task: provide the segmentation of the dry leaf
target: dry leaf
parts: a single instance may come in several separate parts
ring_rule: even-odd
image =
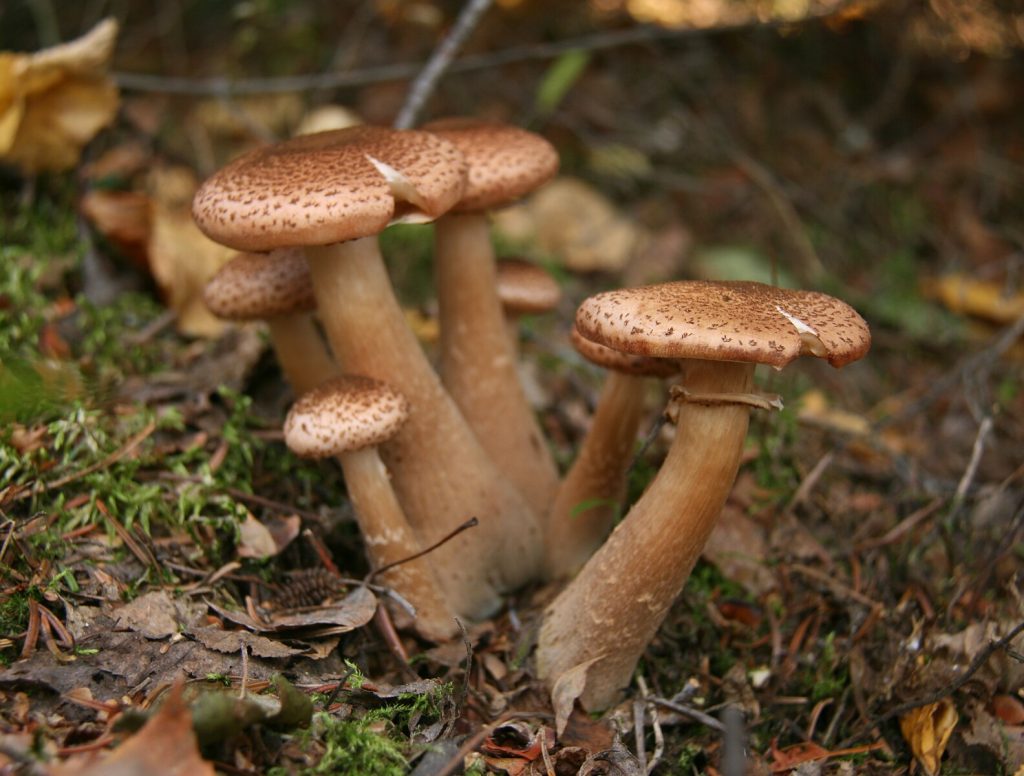
[[[761,595],[776,587],[775,577],[767,566],[768,544],[764,529],[744,513],[744,508],[731,501],[723,509],[702,552],[703,557],[717,566],[726,578],[739,584],[754,595]]]
[[[806,392],[800,399],[800,407],[798,411],[798,419],[802,422],[829,430],[854,436],[866,436],[870,431],[870,422],[864,417],[848,411],[840,410],[830,406],[828,401],[823,392],[815,388]]]
[[[195,225],[188,209],[171,209],[157,202],[154,207],[153,226],[148,245],[151,272],[161,289],[167,306],[178,313],[177,328],[183,335],[203,337],[216,337],[224,330],[224,323],[211,314],[202,301],[202,289],[215,272],[234,255],[234,251],[207,238]]]
[[[182,699],[182,685],[178,684],[171,691],[157,713],[131,738],[111,753],[74,757],[49,770],[50,776],[191,776],[215,776],[213,765],[200,756],[192,724],[192,715]]]
[[[1024,292],[1008,293],[1004,285],[988,281],[977,280],[958,273],[951,273],[925,285],[924,292],[929,296],[936,299],[953,312],[983,318],[1000,324],[1009,324],[1024,316]]]
[[[166,590],[156,590],[144,594],[114,611],[118,627],[135,631],[150,639],[162,639],[176,634],[182,626],[187,626],[201,615],[202,605],[191,604],[187,599],[175,600]]]
[[[900,718],[900,728],[914,755],[929,776],[939,773],[941,759],[950,737],[959,719],[958,713],[951,699],[946,698],[941,701],[914,709]]]
[[[263,658],[282,658],[300,654],[303,650],[293,648],[274,640],[244,631],[230,631],[210,626],[190,629],[189,634],[209,649],[226,654],[238,653],[243,645],[248,647],[252,655]]]
[[[587,681],[589,668],[604,657],[603,654],[572,667],[558,676],[552,687],[551,693],[552,705],[555,711],[556,729],[556,734],[560,737],[564,731],[574,708],[575,703],[585,690]]]
[[[139,192],[121,192],[101,190],[91,190],[84,195],[79,206],[82,213],[92,224],[97,231],[127,257],[140,267],[148,268],[148,243],[152,227],[152,204],[148,196]]]
[[[612,202],[594,188],[580,180],[562,177],[550,182],[533,194],[524,204],[501,211],[495,217],[496,228],[515,241],[535,240],[541,249],[561,260],[568,269],[580,272],[620,272],[650,238],[646,232],[631,219],[620,213]]]
[[[117,21],[107,18],[79,39],[30,54],[0,52],[0,161],[15,165],[28,174],[69,169],[77,163],[82,147],[114,119],[118,103],[118,89],[106,74],[118,31]]]
[[[259,559],[269,557],[277,554],[278,550],[273,536],[266,526],[249,513],[239,528],[240,540],[237,550],[238,557]]]

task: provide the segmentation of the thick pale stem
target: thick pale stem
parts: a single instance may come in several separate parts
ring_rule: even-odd
[[[644,411],[643,404],[644,378],[612,371],[608,375],[600,395],[590,428],[570,469],[559,487],[545,526],[545,573],[549,579],[568,577],[579,569],[607,537],[625,492],[627,471]]]
[[[705,406],[685,402],[679,405],[676,436],[660,472],[623,521],[544,614],[537,651],[537,665],[541,677],[553,684],[565,671],[591,660],[595,661],[586,670],[586,687],[580,698],[586,709],[602,709],[612,704],[622,688],[628,684],[637,662],[685,583],[726,500],[738,469],[750,411],[747,405]],[[692,361],[687,364],[685,386],[696,392],[742,393],[751,391],[753,365]]]
[[[295,395],[299,396],[329,379],[338,376],[339,370],[336,363],[330,354],[309,313],[276,316],[268,319],[270,338],[278,362]]]
[[[479,527],[463,532],[429,555],[451,605],[460,615],[476,618],[488,616],[500,606],[500,593],[516,588],[534,577],[539,567],[541,542],[538,521],[521,495],[495,468],[442,386],[408,326],[393,293],[375,237],[307,249],[319,310],[332,349],[344,371],[383,380],[406,396],[411,404],[410,417],[393,440],[382,446],[381,454],[393,476],[393,485],[410,524],[424,546],[434,543],[471,517],[479,518]]]
[[[414,555],[421,548],[397,500],[386,469],[375,446],[345,453],[340,456],[347,487],[365,543],[368,557],[373,568],[378,569]],[[415,628],[423,637],[436,641],[445,641],[454,636],[458,628],[454,613],[447,604],[437,578],[430,567],[429,555],[397,566],[383,573],[378,580],[398,593],[416,608]]]
[[[557,468],[520,383],[516,367],[516,351],[510,347],[502,306],[497,293],[496,264],[486,216],[480,213],[448,213],[436,222],[436,268],[441,336],[441,372],[445,386],[492,460],[500,462],[504,473],[526,498],[537,515],[546,515],[558,484]]]

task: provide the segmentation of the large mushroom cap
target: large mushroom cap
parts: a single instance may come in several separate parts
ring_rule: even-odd
[[[242,253],[223,266],[204,287],[203,298],[213,315],[230,320],[253,320],[297,313],[309,312],[317,308],[307,263],[301,249],[281,249],[268,254]]]
[[[680,362],[674,359],[658,358],[629,354],[584,338],[574,326],[570,336],[571,344],[584,358],[602,368],[634,376],[665,378],[674,376],[680,372]]]
[[[555,278],[543,268],[522,259],[508,258],[497,261],[497,289],[499,298],[505,310],[514,314],[546,313],[556,308],[562,297],[562,290]]]
[[[626,353],[667,358],[684,358],[762,363],[780,368],[801,355],[814,355],[828,360],[836,368],[864,357],[870,346],[870,333],[864,319],[846,303],[822,293],[790,290],[752,282],[681,281],[600,293],[585,300],[577,310],[576,325],[583,337]]]
[[[535,189],[555,175],[559,162],[557,152],[547,140],[536,134],[520,128],[468,118],[448,118],[429,123],[422,128],[455,144],[465,158],[468,166],[468,180],[462,198],[453,210],[461,212],[479,211],[507,205],[519,199]]]
[[[266,251],[276,248],[309,245],[325,245],[377,234],[395,220],[432,220],[448,210],[462,195],[466,163],[453,145],[431,133],[361,126],[307,135],[245,153],[204,181],[193,201],[193,216],[200,229],[212,239],[239,250]]]
[[[292,407],[287,416],[284,428],[285,441],[290,450],[303,457],[321,458],[380,444],[392,438],[408,417],[409,403],[405,397],[382,382],[366,377],[349,375],[333,379],[301,396]]]

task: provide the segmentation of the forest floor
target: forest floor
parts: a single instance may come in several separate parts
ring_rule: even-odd
[[[1024,602],[1024,112],[1021,18],[978,3],[978,17],[959,17],[942,3],[898,2],[789,26],[742,23],[727,31],[649,37],[614,49],[583,42],[567,53],[451,74],[429,107],[431,115],[476,114],[526,125],[551,139],[563,159],[555,196],[536,197],[495,219],[500,254],[523,253],[552,270],[564,288],[558,312],[524,322],[523,374],[557,460],[565,468],[586,428],[602,378],[570,349],[566,332],[576,305],[594,290],[681,277],[754,279],[822,290],[849,301],[870,323],[874,346],[864,361],[842,370],[806,363],[758,377],[786,400],[784,411],[753,420],[740,476],[708,550],[642,661],[624,702],[600,717],[575,710],[559,736],[549,695],[532,674],[531,642],[547,589],[523,590],[495,620],[468,625],[463,638],[438,646],[394,632],[375,610],[388,592],[362,583],[368,571],[339,470],[289,454],[280,427],[291,398],[259,325],[222,326],[196,307],[201,283],[224,254],[198,237],[187,211],[196,182],[245,146],[287,133],[318,100],[276,95],[236,100],[125,91],[118,123],[91,146],[74,173],[0,179],[0,773],[204,773],[200,755],[224,773],[729,774],[722,751],[746,749],[746,772],[816,774],[1021,774],[1024,762]],[[436,348],[429,227],[395,227],[382,240],[398,290],[428,353]],[[626,23],[612,14],[590,29],[573,14],[550,24],[530,3],[507,4],[508,26],[485,22],[475,56],[543,28],[548,35],[608,35]],[[629,480],[632,501],[657,472],[672,431],[660,422],[662,389],[652,386],[649,418]],[[386,82],[347,87],[337,98],[372,123],[392,120],[405,85]],[[365,33],[386,38],[395,62],[423,58],[407,26],[426,23],[392,16]],[[145,61],[141,26],[124,25],[125,67]],[[497,71],[506,83],[499,94],[487,82]]]

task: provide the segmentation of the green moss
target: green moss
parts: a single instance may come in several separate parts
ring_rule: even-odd
[[[268,776],[330,774],[340,776],[400,776],[409,770],[400,744],[388,736],[371,728],[373,724],[369,719],[353,720],[339,720],[324,711],[314,715],[310,729],[298,735],[301,748],[308,748],[316,740],[324,749],[322,757],[316,765],[295,770],[282,767],[273,768],[268,771]]]

